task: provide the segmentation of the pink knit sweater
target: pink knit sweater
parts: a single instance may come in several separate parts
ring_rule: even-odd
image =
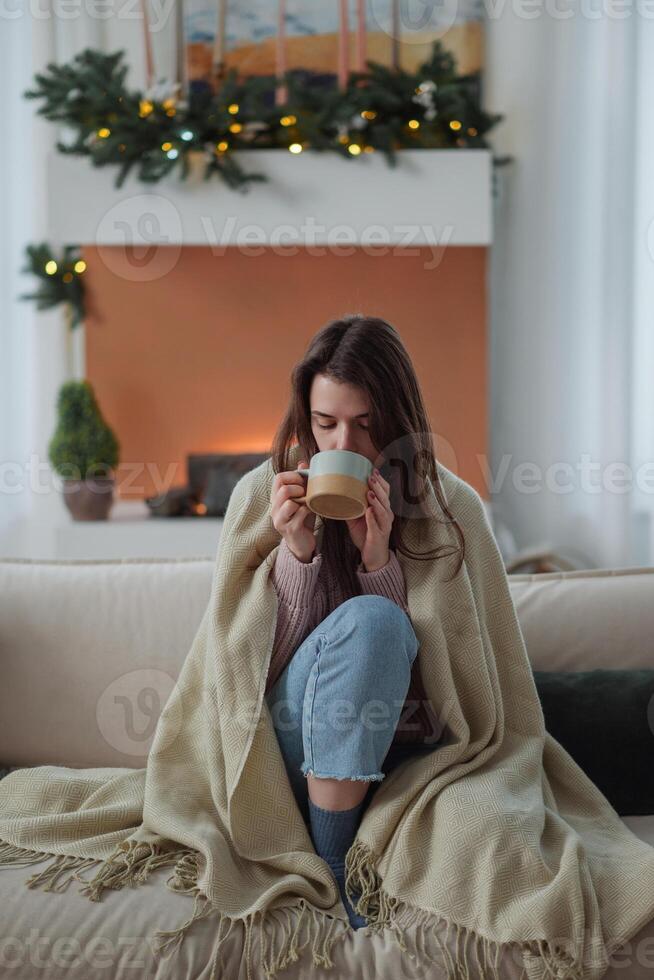
[[[286,540],[282,539],[270,576],[278,598],[278,617],[266,688],[267,694],[294,653],[304,640],[328,614],[349,597],[340,581],[335,581],[329,574],[318,544],[312,562],[299,561],[288,547]],[[410,684],[394,736],[393,742],[412,743],[437,742],[442,730],[435,710],[424,691],[419,665],[419,650],[412,667]],[[404,576],[395,552],[391,549],[389,562],[382,568],[367,573],[360,561],[355,572],[363,593],[382,595],[394,601],[409,615]]]

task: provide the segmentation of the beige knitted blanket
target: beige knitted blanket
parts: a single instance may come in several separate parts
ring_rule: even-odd
[[[501,557],[476,490],[438,463],[446,500],[466,535],[465,563],[453,579],[456,556],[428,562],[398,557],[406,577],[409,614],[417,635],[425,690],[448,728],[448,738],[431,753],[406,761],[385,778],[369,805],[347,858],[348,891],[373,932],[388,929],[403,949],[410,923],[421,956],[433,958],[444,926],[456,932],[456,954],[443,949],[441,977],[497,977],[498,956],[510,949],[523,957],[526,980],[597,980],[607,970],[609,956],[654,917],[654,849],[637,838],[560,744],[547,731]],[[100,900],[104,889],[144,882],[155,868],[170,866],[169,888],[195,897],[192,916],[180,900],[180,928],[157,933],[161,955],[171,955],[198,918],[216,916],[216,935],[225,937],[236,920],[259,932],[261,966],[252,965],[252,975],[272,976],[300,957],[329,969],[331,945],[352,931],[328,865],[317,855],[291,790],[263,692],[276,625],[277,600],[269,575],[281,540],[269,517],[273,473],[270,458],[240,479],[230,499],[214,570],[210,599],[171,696],[161,714],[146,769],[70,769],[44,766],[15,771],[0,782],[0,864],[49,864],[28,881],[59,894],[74,880],[91,900]],[[407,522],[407,542],[418,552],[455,541],[450,528],[430,517]],[[441,512],[430,484],[434,515]]]

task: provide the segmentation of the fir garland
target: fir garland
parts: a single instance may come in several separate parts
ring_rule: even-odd
[[[40,282],[36,293],[22,294],[17,298],[24,300],[35,300],[38,310],[49,309],[63,302],[67,311],[69,329],[73,329],[82,323],[85,317],[83,274],[86,269],[86,264],[83,260],[78,246],[69,245],[64,247],[60,255],[56,256],[46,242],[36,245],[29,245],[25,248],[27,263],[21,272],[34,274]]]
[[[108,54],[87,48],[66,65],[48,64],[45,71],[35,75],[35,87],[23,93],[26,98],[44,100],[37,113],[72,130],[72,142],[56,142],[61,153],[89,156],[94,166],[118,165],[115,186],[119,188],[134,167],[142,182],[155,183],[178,167],[182,178],[189,176],[189,154],[201,152],[205,161],[204,179],[216,174],[231,188],[245,190],[250,182],[267,180],[263,173],[246,173],[238,160],[238,149],[283,148],[295,153],[308,149],[335,152],[348,159],[379,150],[392,167],[397,163],[397,151],[403,148],[490,148],[484,135],[505,116],[481,110],[479,72],[459,76],[453,55],[436,40],[430,57],[414,74],[367,61],[368,71],[351,73],[346,90],[338,90],[335,78],[320,76],[321,84],[307,70],[286,72],[287,100],[283,106],[275,105],[276,77],[268,75],[239,79],[235,68],[228,72],[217,93],[193,89],[185,100],[178,97],[177,86],[156,85],[144,93],[125,89],[124,51]],[[493,158],[494,165],[502,165],[512,158]]]

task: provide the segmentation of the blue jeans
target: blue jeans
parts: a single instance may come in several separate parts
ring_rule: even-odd
[[[365,594],[350,598],[335,608],[303,641],[265,697],[270,711],[291,786],[304,818],[308,821],[308,772],[320,777],[371,781],[371,786],[365,799],[367,806],[378,784],[392,768],[411,755],[433,750],[433,745],[397,743],[391,746],[409,686],[412,666],[419,644],[409,618],[397,603],[384,596]]]

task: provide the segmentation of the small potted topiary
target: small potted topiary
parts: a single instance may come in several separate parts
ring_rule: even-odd
[[[63,477],[64,501],[74,520],[102,520],[107,518],[112,505],[115,478],[112,472],[118,464],[120,445],[112,430],[103,418],[90,383],[86,380],[65,382],[60,388],[57,403],[57,426],[48,448],[49,459],[56,472]]]

